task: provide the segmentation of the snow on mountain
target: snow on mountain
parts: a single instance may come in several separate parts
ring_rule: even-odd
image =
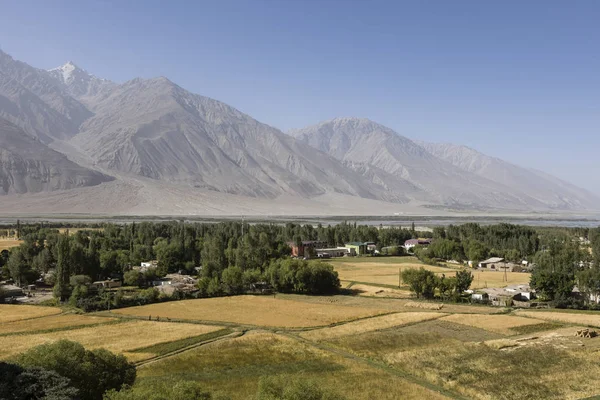
[[[107,95],[117,84],[108,80],[99,78],[80,68],[71,61],[59,67],[47,71],[50,76],[55,79],[59,86],[72,96],[80,101],[92,109],[99,96]]]

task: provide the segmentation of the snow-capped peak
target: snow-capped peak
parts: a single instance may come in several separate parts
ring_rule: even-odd
[[[62,76],[63,83],[68,83],[74,79],[74,75],[79,72],[86,74],[84,75],[89,75],[83,70],[76,66],[72,61],[68,61],[67,63],[59,67],[49,70],[49,72],[53,72],[58,75]]]

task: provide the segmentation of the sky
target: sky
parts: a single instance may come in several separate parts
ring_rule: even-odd
[[[62,1],[0,0],[0,48],[15,58],[45,70],[70,61],[100,77],[122,82],[138,77],[165,76],[190,91],[225,102],[261,121],[285,131],[341,116],[365,117],[387,126],[412,139],[461,144],[523,166],[537,168],[600,194],[600,1],[507,0],[503,1],[440,0],[390,1],[318,0],[107,1]]]

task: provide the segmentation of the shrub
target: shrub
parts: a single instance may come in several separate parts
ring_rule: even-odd
[[[53,371],[64,377],[70,379],[72,386],[79,390],[79,399],[84,400],[101,400],[104,392],[111,389],[119,390],[125,385],[131,385],[135,381],[136,373],[135,365],[128,362],[124,356],[114,354],[104,349],[99,349],[90,351],[85,349],[80,343],[64,340],[53,343],[37,346],[20,355],[16,360],[19,365],[26,368],[40,368]]]

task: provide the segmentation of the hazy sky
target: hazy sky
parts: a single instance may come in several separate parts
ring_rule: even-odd
[[[523,165],[541,169],[600,194],[600,1],[535,0],[517,1],[354,1],[350,0],[146,1],[26,1],[0,0],[0,47],[14,57],[40,68],[51,68],[70,60],[96,75],[120,82],[139,76],[148,77],[164,75],[190,91],[224,101],[259,120],[285,130],[340,116],[366,117],[383,124],[410,138],[468,145],[486,153]]]

